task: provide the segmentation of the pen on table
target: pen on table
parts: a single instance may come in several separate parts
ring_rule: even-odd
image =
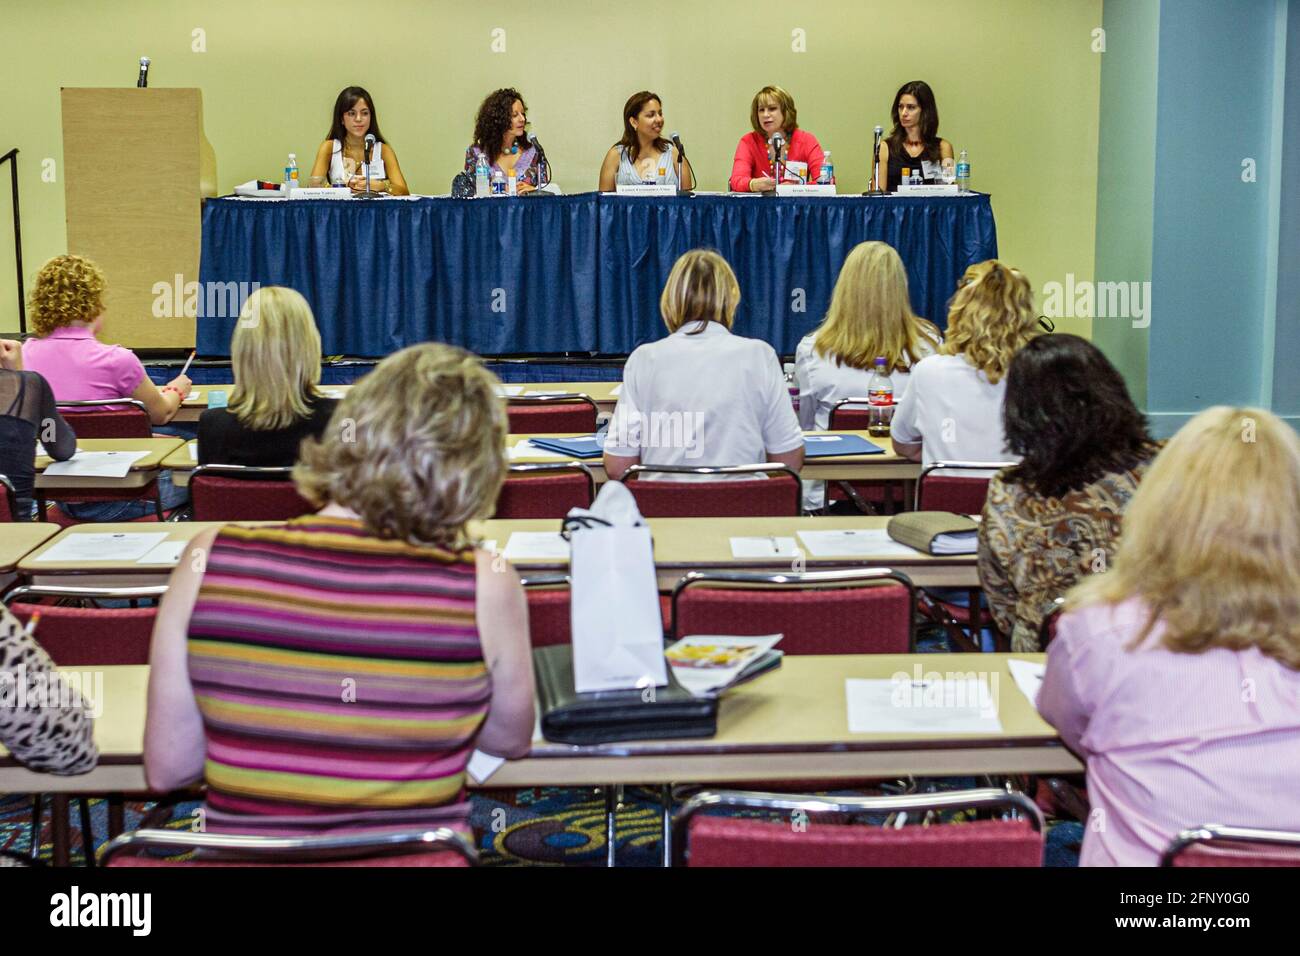
[[[34,611],[23,633],[26,638],[31,638],[41,617],[41,611]]]
[[[769,539],[773,548],[774,554],[780,554],[780,549],[779,545],[775,536],[769,536]]]

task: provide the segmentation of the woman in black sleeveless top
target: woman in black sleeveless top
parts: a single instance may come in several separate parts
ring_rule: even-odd
[[[887,193],[896,191],[901,181],[903,169],[920,167],[924,181],[930,183],[938,182],[941,163],[953,161],[954,153],[951,143],[938,136],[939,116],[931,88],[923,81],[911,81],[903,85],[897,93],[891,111],[894,127],[880,146],[879,165],[881,174],[885,179],[884,188]]]
[[[16,520],[29,520],[33,511],[35,450],[37,440],[43,441],[46,453],[55,460],[70,459],[76,450],[76,438],[71,428],[58,412],[53,394],[46,380],[39,373],[22,370],[21,351],[18,342],[0,340],[0,475],[4,475],[14,489],[17,507]]]

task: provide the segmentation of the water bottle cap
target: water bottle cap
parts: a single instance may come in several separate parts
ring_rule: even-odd
[[[884,366],[888,363],[885,357],[877,357],[874,361],[874,366]]]

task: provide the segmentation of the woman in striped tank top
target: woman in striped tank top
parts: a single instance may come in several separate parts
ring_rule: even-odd
[[[294,476],[303,496],[323,506],[319,513],[276,526],[230,526],[198,536],[173,575],[154,635],[145,749],[146,776],[152,789],[163,792],[205,780],[207,831],[286,836],[343,830],[400,831],[447,825],[468,830],[465,766],[475,747],[499,756],[520,757],[529,751],[534,723],[533,683],[525,598],[515,570],[471,545],[467,522],[490,515],[505,474],[506,417],[492,376],[472,354],[448,346],[424,343],[388,357],[343,399],[323,437],[304,441]]]

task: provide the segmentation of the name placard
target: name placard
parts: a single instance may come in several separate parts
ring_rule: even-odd
[[[896,194],[901,196],[922,197],[949,196],[956,196],[960,194],[958,184],[926,184],[916,185],[900,184]]]
[[[288,198],[292,200],[346,199],[351,197],[351,190],[346,188],[328,187],[298,187],[287,191]]]
[[[796,196],[835,197],[837,187],[833,184],[778,184],[776,190],[777,196]]]
[[[616,184],[616,195],[645,196],[676,196],[678,187],[671,183],[657,184],[638,183],[634,184]]]

